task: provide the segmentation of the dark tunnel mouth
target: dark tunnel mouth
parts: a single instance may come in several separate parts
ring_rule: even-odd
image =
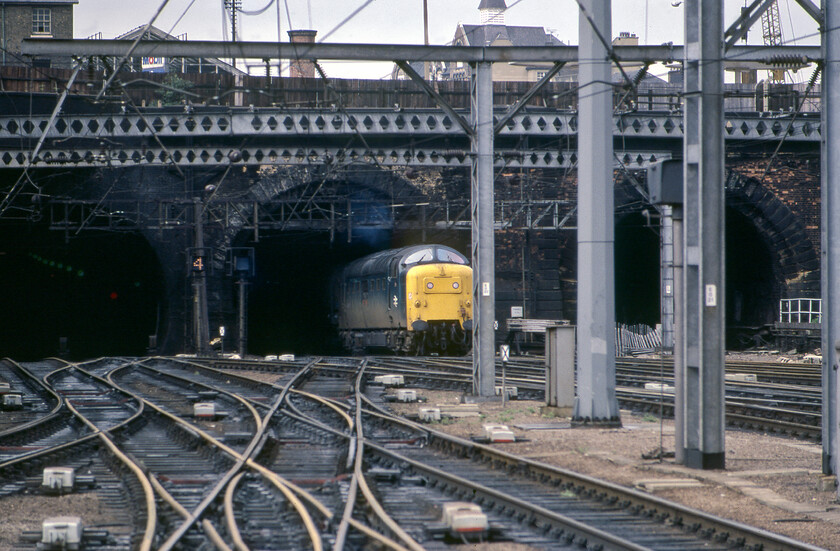
[[[738,349],[755,344],[752,335],[777,319],[781,285],[773,254],[755,226],[748,218],[731,207],[726,207],[726,303],[727,349]],[[643,324],[653,327],[660,321],[659,234],[647,226],[647,219],[640,213],[634,213],[624,217],[615,224],[616,322],[627,324]]]
[[[419,233],[392,233],[390,228],[357,229],[353,231],[352,240],[348,243],[346,234],[336,234],[331,243],[329,232],[275,232],[262,234],[258,243],[241,243],[242,246],[254,247],[256,272],[248,291],[248,352],[257,355],[290,353],[299,354],[344,354],[336,327],[330,320],[330,306],[329,287],[331,277],[349,262],[373,252],[422,242]],[[457,249],[466,251],[457,232],[427,241],[452,245]]]
[[[22,360],[34,360],[57,355],[73,360],[104,356],[141,356],[147,354],[151,335],[162,335],[166,309],[162,271],[154,251],[145,238],[136,233],[88,232],[66,240],[63,232],[52,231],[41,225],[31,225],[25,228],[18,226],[0,226],[1,257],[0,264],[0,282],[5,290],[4,314],[0,319],[0,341],[3,355]]]

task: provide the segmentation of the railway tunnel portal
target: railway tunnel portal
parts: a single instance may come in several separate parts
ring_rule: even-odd
[[[209,320],[214,337],[219,326],[236,328],[238,304],[235,282],[225,270],[225,250],[234,247],[254,248],[257,270],[249,286],[249,349],[256,353],[334,351],[326,290],[330,273],[344,263],[375,250],[427,241],[441,242],[469,254],[468,173],[464,170],[392,169],[359,165],[337,169],[323,166],[192,172],[192,189],[185,191],[182,177],[164,169],[130,169],[90,172],[71,198],[58,199],[47,185],[26,218],[0,223],[5,245],[2,279],[10,293],[4,323],[10,351],[31,359],[56,354],[64,336],[71,355],[142,354],[153,344],[163,353],[190,349],[190,274],[187,261],[192,242],[192,209],[203,208],[208,260],[213,267],[208,273]],[[819,295],[819,257],[807,208],[792,209],[779,190],[752,178],[749,164],[731,169],[727,181],[727,322],[731,329],[729,346],[749,345],[748,332],[777,319],[779,298]],[[502,205],[514,193],[527,189],[533,202],[549,199],[566,214],[550,224],[527,226],[510,213],[497,213],[497,317],[502,327],[513,306],[521,306],[528,317],[575,320],[575,251],[574,173],[545,170],[502,172],[497,180],[497,204]],[[655,215],[636,188],[620,177],[616,187],[616,249],[617,321],[656,325],[659,311],[659,237]],[[226,350],[235,348],[235,340],[228,336]],[[88,278],[82,286],[79,270]]]

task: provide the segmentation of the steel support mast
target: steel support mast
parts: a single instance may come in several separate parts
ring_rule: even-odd
[[[494,143],[492,65],[489,61],[472,64],[470,93],[473,135],[471,141],[472,162],[471,187],[473,289],[473,392],[480,396],[493,396],[495,389],[495,278],[494,255],[494,177],[493,169]]]
[[[607,49],[611,34],[611,0],[580,0],[579,34],[580,40],[579,52],[578,209],[578,224],[577,393],[572,419],[573,423],[620,424],[619,409],[615,391],[614,205],[614,190],[612,121],[613,99],[610,62]]]
[[[683,370],[685,406],[684,418],[685,464],[690,467],[708,469],[723,468],[725,464],[724,433],[724,353],[725,349],[724,258],[724,190],[723,87],[723,9],[721,0],[685,0],[684,119],[684,204],[683,269],[684,307],[681,313],[683,331],[681,335],[682,365],[674,368]]]
[[[840,157],[836,154],[840,146],[840,29],[840,7],[833,0],[822,0],[824,19],[822,42],[824,66],[823,70],[821,122],[821,269],[822,316],[821,325],[823,403],[822,408],[822,436],[823,456],[822,469],[824,474],[838,474],[838,446],[839,434],[837,406],[840,401],[840,381],[838,377],[838,355],[837,346],[840,339],[840,218],[836,215],[840,207]]]

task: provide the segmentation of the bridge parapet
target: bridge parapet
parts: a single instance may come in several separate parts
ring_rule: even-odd
[[[364,162],[386,166],[466,166],[470,163],[469,140],[462,127],[439,109],[394,110],[374,109],[335,110],[262,108],[258,109],[210,107],[175,112],[170,109],[146,109],[134,114],[122,113],[59,116],[50,128],[48,116],[0,116],[0,168],[66,166],[90,167],[156,165],[210,166],[279,164],[288,165],[341,162]],[[564,168],[576,165],[577,116],[575,112],[530,108],[517,115],[501,128],[496,143],[496,165],[529,168]],[[641,111],[615,115],[613,131],[617,142],[617,166],[642,169],[655,162],[669,158],[680,149],[684,130],[680,113]],[[738,113],[727,115],[723,131],[727,141],[754,144],[786,142],[820,144],[819,119],[812,114],[784,114]],[[31,159],[26,140],[38,140],[46,133],[46,143],[37,157]],[[247,148],[233,144],[247,141]],[[528,147],[520,145],[527,139]]]
[[[162,137],[282,137],[355,135],[402,135],[465,136],[463,129],[439,109],[400,110],[362,109],[337,111],[320,109],[208,109],[194,108],[185,113],[150,109],[137,114],[61,115],[47,133],[47,138],[107,138],[112,139]],[[778,139],[787,134],[787,140],[820,142],[819,114],[800,114],[794,118],[792,113],[737,113],[726,116],[723,130],[728,140]],[[500,131],[500,136],[539,136],[556,137],[577,135],[577,113],[568,111],[528,109],[512,118]],[[666,138],[683,137],[682,115],[677,112],[638,111],[614,115],[613,134],[618,137]],[[0,139],[40,138],[48,124],[49,115],[33,116],[0,116]]]

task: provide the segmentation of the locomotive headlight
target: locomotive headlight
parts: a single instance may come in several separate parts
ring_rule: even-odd
[[[456,281],[452,283],[453,290],[454,289],[459,289],[460,286],[459,283]]]
[[[426,285],[427,289],[431,289],[430,290],[434,288],[434,283],[430,281],[426,283]]]
[[[419,308],[421,305],[421,303],[418,299],[414,304],[416,308]]]

